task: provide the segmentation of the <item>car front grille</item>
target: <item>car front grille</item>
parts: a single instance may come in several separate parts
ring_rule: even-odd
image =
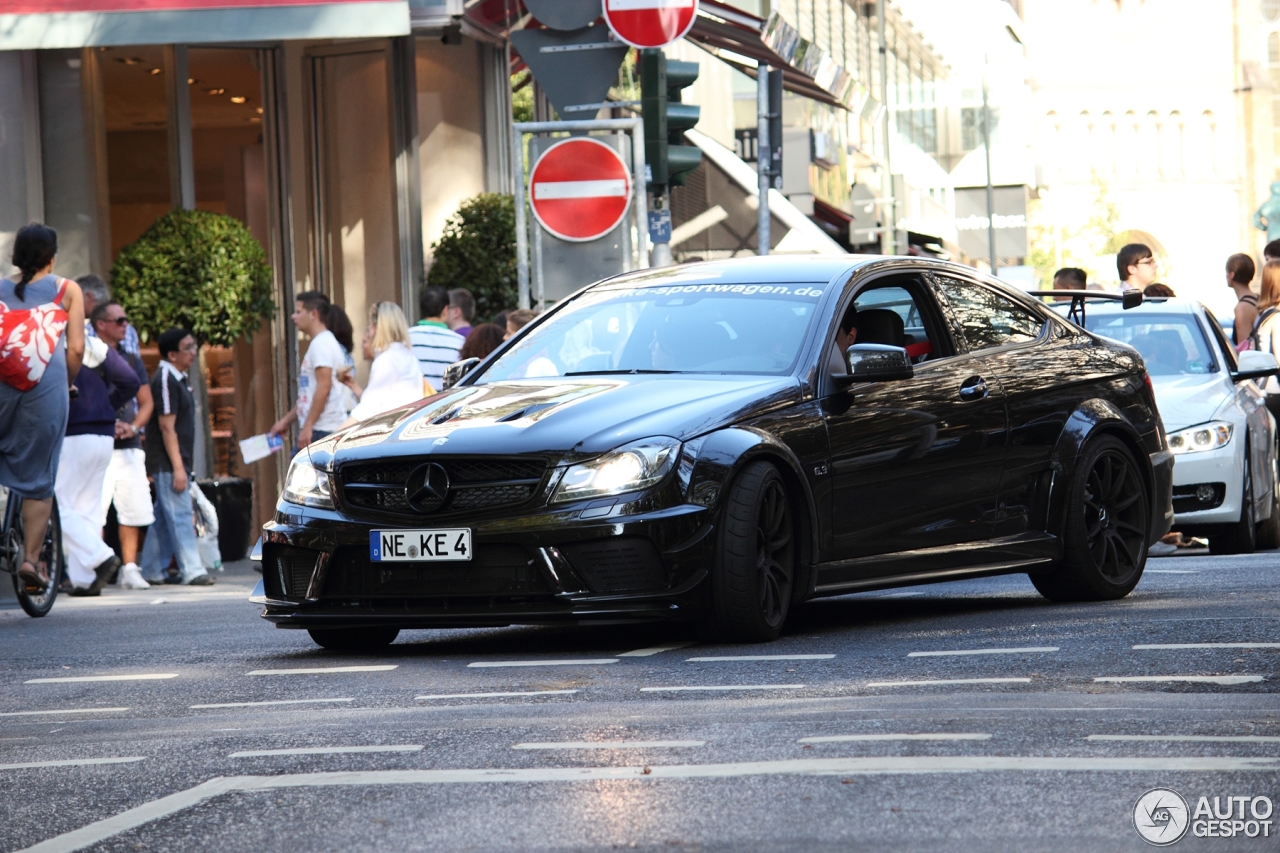
[[[338,468],[337,477],[343,503],[354,512],[407,517],[419,517],[458,511],[477,511],[516,506],[527,502],[537,494],[547,470],[546,461],[534,459],[509,459],[429,457],[346,464]],[[412,502],[407,487],[413,475],[426,465],[438,465],[444,470],[448,487],[445,495],[427,494],[418,489]]]
[[[453,562],[406,562],[372,563],[367,546],[346,546],[338,548],[330,562],[322,595],[327,598],[348,596],[357,597],[436,598],[440,597],[549,595],[551,591],[546,585],[531,553],[519,545],[490,544],[476,546],[473,560]]]

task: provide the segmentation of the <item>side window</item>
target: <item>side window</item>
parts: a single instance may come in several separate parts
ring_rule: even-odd
[[[889,344],[906,348],[909,355],[917,362],[941,356],[930,337],[923,314],[913,295],[904,287],[893,285],[863,290],[856,298],[853,304],[858,320],[856,342]],[[896,322],[889,314],[897,315]]]
[[[931,276],[932,282],[950,308],[972,352],[1035,340],[1040,336],[1046,320],[1033,311],[994,291],[978,285],[942,276]]]
[[[1205,314],[1210,330],[1210,334],[1216,341],[1229,370],[1234,372],[1237,368],[1237,360],[1235,347],[1230,342],[1222,325],[1206,307]]]

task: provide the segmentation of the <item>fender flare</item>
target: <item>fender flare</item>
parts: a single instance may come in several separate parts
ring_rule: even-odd
[[[816,582],[820,529],[817,516],[816,502],[800,461],[790,448],[771,434],[746,427],[729,427],[696,439],[699,446],[690,480],[689,501],[714,509],[718,525],[724,492],[746,464],[757,459],[768,459],[777,467],[785,482],[789,492],[800,499],[798,518],[802,523],[797,540],[801,546],[792,596],[793,603],[809,597]]]
[[[1150,458],[1143,446],[1141,436],[1118,407],[1106,399],[1092,398],[1080,403],[1068,418],[1051,456],[1052,479],[1049,498],[1046,531],[1060,538],[1065,525],[1067,497],[1081,454],[1088,443],[1099,435],[1114,435],[1126,444],[1134,456],[1147,487],[1149,495],[1154,494],[1155,483]]]

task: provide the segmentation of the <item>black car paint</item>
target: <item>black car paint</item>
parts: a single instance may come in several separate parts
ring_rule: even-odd
[[[480,455],[539,456],[549,464],[537,498],[513,511],[441,514],[419,520],[351,514],[338,489],[338,509],[324,510],[283,503],[264,533],[265,617],[282,627],[441,627],[559,621],[624,621],[698,618],[710,600],[706,575],[715,558],[723,496],[743,464],[765,457],[778,467],[795,502],[801,553],[793,598],[1009,571],[1048,570],[1060,556],[1065,487],[1082,447],[1098,432],[1112,432],[1131,446],[1152,491],[1152,542],[1172,523],[1170,484],[1172,466],[1141,360],[1133,350],[1081,330],[1021,294],[991,283],[964,267],[907,259],[842,258],[715,263],[677,269],[687,280],[701,269],[719,282],[826,283],[816,315],[825,323],[812,330],[794,376],[620,376],[559,378],[530,393],[531,382],[477,384],[501,348],[451,390],[372,420],[314,447],[316,466],[339,475],[344,466],[373,459]],[[859,288],[890,276],[916,276],[938,270],[1011,297],[1047,319],[1039,341],[969,354],[961,330],[951,325],[953,354],[919,365],[916,380],[839,387],[825,378],[826,354],[850,283]],[[370,529],[460,525],[472,527],[474,550],[518,542],[541,583],[537,594],[431,594],[402,580],[417,569],[369,565],[359,593],[331,594],[335,551],[366,548]],[[560,468],[656,434],[685,442],[677,470],[657,487],[615,498],[548,505]],[[575,544],[647,538],[660,554],[666,587],[622,594],[595,592],[562,553]],[[295,549],[317,558],[304,595],[291,594],[279,558]],[[954,403],[953,391],[973,375],[985,376],[991,391],[979,405]],[[672,275],[663,270],[632,274],[599,286],[631,286]],[[870,505],[883,510],[869,526],[856,519]]]

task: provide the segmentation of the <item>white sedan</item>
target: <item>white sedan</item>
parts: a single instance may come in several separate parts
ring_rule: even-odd
[[[1270,354],[1247,351],[1238,355],[1211,312],[1199,302],[1180,299],[1153,299],[1125,312],[1118,304],[1089,303],[1085,322],[1089,330],[1135,347],[1144,358],[1175,462],[1173,477],[1174,529],[1188,536],[1208,536],[1212,554],[1252,553],[1256,548],[1280,548],[1280,491],[1277,487],[1276,423],[1253,380],[1276,371],[1276,361]]]

